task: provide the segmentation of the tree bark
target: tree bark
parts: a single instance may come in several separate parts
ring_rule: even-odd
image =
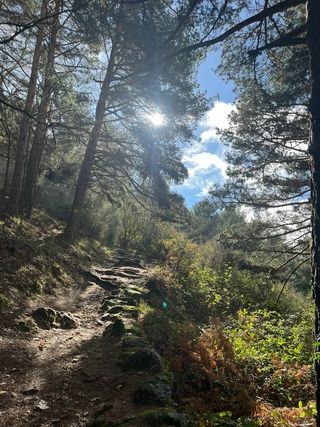
[[[98,102],[96,108],[94,125],[91,132],[84,156],[76,185],[75,193],[71,210],[68,219],[66,227],[63,234],[63,238],[67,241],[71,242],[75,239],[77,232],[86,194],[88,189],[91,172],[95,157],[98,141],[102,126],[108,98],[110,86],[113,79],[115,64],[115,60],[117,47],[117,43],[113,42],[107,69],[102,85]]]
[[[308,0],[307,5],[307,40],[310,58],[310,68],[311,88],[310,105],[309,109],[310,113],[310,132],[309,147],[311,182],[311,203],[312,209],[311,213],[312,227],[311,266],[312,278],[312,283],[315,306],[315,335],[317,344],[315,354],[316,394],[316,402],[318,414],[316,423],[317,427],[320,427],[320,0]]]
[[[25,163],[26,155],[26,149],[29,137],[31,124],[31,116],[36,90],[39,66],[43,42],[44,37],[43,30],[46,21],[41,22],[37,33],[31,71],[26,101],[24,107],[25,112],[22,117],[16,149],[15,162],[11,184],[11,188],[7,208],[7,212],[12,215],[16,215],[19,211]],[[45,17],[47,14],[48,0],[43,0],[41,10],[41,17]]]
[[[44,82],[41,100],[37,117],[37,124],[31,150],[27,166],[26,179],[24,191],[24,207],[27,218],[31,216],[33,207],[34,195],[36,185],[40,162],[44,145],[47,128],[46,122],[48,114],[50,98],[54,80],[54,64],[57,38],[57,34],[60,28],[59,17],[59,11],[62,5],[62,0],[56,0],[55,4],[54,15],[51,28],[48,50],[48,57],[45,71]]]
[[[9,184],[9,174],[11,162],[12,141],[12,137],[10,128],[6,122],[8,119],[7,114],[3,115],[4,124],[6,132],[6,137],[8,142],[7,151],[7,159],[5,168],[4,181],[3,187],[1,193],[1,198],[3,201],[7,197]]]

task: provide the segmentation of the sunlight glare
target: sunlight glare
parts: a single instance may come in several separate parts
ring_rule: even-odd
[[[164,115],[158,112],[152,112],[154,113],[147,114],[146,117],[154,126],[159,127],[164,125],[166,121]]]

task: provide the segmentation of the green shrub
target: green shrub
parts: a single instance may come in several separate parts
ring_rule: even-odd
[[[239,311],[238,316],[233,326],[225,330],[232,343],[235,354],[239,364],[246,367],[248,374],[252,376],[256,385],[256,393],[265,400],[277,406],[297,406],[300,399],[312,399],[314,391],[311,379],[313,352],[312,327],[311,314],[307,312],[301,315],[289,315],[285,317],[279,313],[260,309],[250,313],[246,310]]]
[[[218,413],[206,413],[199,422],[198,427],[255,427],[262,426],[262,421],[246,417],[242,417],[235,420],[231,412],[227,411],[223,411]]]
[[[306,312],[302,315],[289,315],[285,317],[276,312],[263,309],[257,310],[250,313],[247,309],[243,309],[238,312],[238,317],[233,328],[229,330],[229,336],[232,340],[236,354],[241,359],[254,359],[263,363],[278,359],[285,363],[311,364],[313,356],[312,335],[312,322],[311,313]]]

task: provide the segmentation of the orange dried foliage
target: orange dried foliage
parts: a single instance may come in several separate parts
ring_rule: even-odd
[[[177,381],[177,390],[175,398],[182,404],[187,405],[198,411],[207,411],[216,412],[227,410],[238,416],[252,413],[255,409],[255,397],[253,388],[239,365],[235,360],[233,349],[231,344],[225,335],[221,326],[217,323],[209,330],[204,332],[198,340],[193,340],[187,330],[177,338],[176,345],[171,350],[170,354],[166,354],[172,370],[176,375]]]
[[[300,416],[302,409],[298,408],[291,408],[285,407],[281,408],[277,408],[270,404],[266,402],[258,402],[256,406],[256,410],[254,414],[254,417],[259,419],[262,423],[262,427],[302,427],[311,427],[315,426],[315,422],[311,418],[305,419]]]

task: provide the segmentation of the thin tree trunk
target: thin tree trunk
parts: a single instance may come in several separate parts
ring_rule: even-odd
[[[75,239],[77,232],[86,194],[88,189],[91,172],[95,157],[98,142],[103,122],[110,87],[113,77],[115,63],[116,49],[116,42],[113,42],[107,69],[100,93],[98,102],[96,108],[94,125],[91,132],[77,182],[74,196],[73,203],[63,235],[64,240],[71,242]]]
[[[9,180],[9,174],[11,161],[12,141],[12,137],[10,129],[7,123],[8,118],[6,114],[5,114],[3,118],[4,118],[4,122],[3,124],[5,128],[6,135],[8,143],[7,150],[7,159],[5,169],[4,181],[2,190],[2,194],[1,196],[2,200],[5,200],[8,194]]]
[[[45,71],[44,82],[41,100],[37,117],[37,124],[27,167],[26,179],[24,191],[24,208],[26,212],[26,216],[30,217],[32,213],[34,194],[36,185],[40,162],[44,145],[47,128],[46,122],[48,114],[50,98],[53,85],[54,77],[53,75],[57,36],[60,26],[58,13],[62,5],[62,0],[56,0],[54,12],[54,16],[50,33],[50,37],[48,49],[48,57]]]
[[[316,401],[318,414],[316,425],[320,427],[320,328],[320,0],[308,0],[307,7],[307,41],[309,50],[310,58],[311,93],[310,102],[310,133],[309,148],[311,179],[312,227],[311,269],[312,271],[312,283],[315,306],[315,335],[317,343],[315,358],[316,388]]]
[[[30,115],[32,112],[36,90],[39,66],[44,36],[43,32],[44,22],[43,20],[41,25],[39,23],[39,28],[37,33],[32,64],[31,72],[28,89],[27,96],[24,107],[25,112],[22,117],[16,149],[15,162],[11,185],[11,189],[7,209],[8,213],[14,215],[18,214],[22,188],[26,154],[26,148],[30,132],[31,122]],[[43,0],[41,10],[41,17],[45,17],[47,13],[48,0]]]

